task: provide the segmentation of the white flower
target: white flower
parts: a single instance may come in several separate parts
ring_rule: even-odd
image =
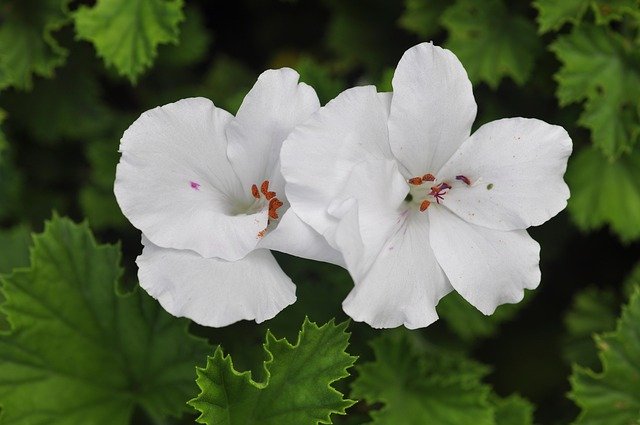
[[[341,251],[356,285],[343,304],[344,311],[357,321],[364,321],[375,327],[424,327],[437,320],[435,306],[442,297],[454,289],[484,314],[491,314],[499,304],[521,301],[525,288],[534,289],[540,282],[539,245],[525,232],[527,227],[541,224],[565,208],[570,191],[562,179],[573,144],[565,130],[538,120],[521,118],[503,119],[486,124],[469,136],[476,110],[471,84],[462,65],[450,51],[425,43],[408,50],[401,59],[393,77],[393,93],[377,93],[374,87],[357,87],[345,91],[294,131],[283,145],[281,157],[287,195],[296,214],[326,238],[329,244]]]
[[[309,117],[320,105],[314,90],[304,83],[298,83],[298,74],[290,69],[265,71],[247,95],[235,117],[203,98],[186,99],[147,111],[123,134],[120,147],[122,157],[118,165],[114,191],[123,213],[143,234],[144,251],[138,259],[140,285],[173,315],[187,317],[206,326],[223,326],[242,319],[254,319],[259,322],[269,319],[295,300],[295,286],[279,267],[269,250],[273,249],[309,258],[338,263],[342,261],[340,255],[329,247],[324,240],[290,210],[283,189],[284,181],[279,170],[279,152],[283,141],[295,126]]]

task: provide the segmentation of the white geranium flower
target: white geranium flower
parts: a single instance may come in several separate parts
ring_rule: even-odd
[[[356,285],[343,304],[344,311],[357,321],[364,321],[375,327],[424,327],[437,320],[435,306],[442,297],[454,289],[484,314],[491,314],[499,304],[521,301],[525,288],[534,289],[540,281],[539,246],[526,232],[527,227],[541,224],[563,209],[569,196],[563,176],[572,147],[570,138],[564,129],[535,119],[513,118],[490,122],[469,135],[477,111],[471,84],[462,65],[450,51],[425,43],[409,49],[400,60],[393,78],[393,93],[377,93],[374,86],[352,88],[345,91],[294,131],[284,144],[281,155],[287,195],[296,214],[326,238],[329,244],[341,251]]]
[[[242,319],[254,319],[259,322],[269,319],[295,300],[295,286],[279,267],[269,250],[273,249],[304,257],[338,263],[342,261],[340,255],[328,246],[325,241],[290,210],[283,190],[284,181],[279,169],[279,152],[283,141],[295,126],[308,118],[320,105],[315,92],[310,86],[298,82],[298,74],[290,69],[265,71],[247,95],[235,117],[203,98],[186,99],[147,111],[123,134],[120,147],[122,157],[118,165],[114,191],[123,213],[143,234],[144,251],[138,259],[140,285],[159,301],[166,310],[176,316],[185,316],[206,326],[223,326]]]

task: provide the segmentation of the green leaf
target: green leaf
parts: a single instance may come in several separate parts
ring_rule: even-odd
[[[561,1],[553,0],[536,0],[533,5],[538,11],[538,21],[540,33],[544,33],[552,30],[557,31],[566,23],[579,24],[590,6],[593,11],[596,19],[596,23],[604,25],[614,21],[622,20],[624,14],[637,10],[638,6],[637,0],[602,0],[598,1],[590,0],[565,0]]]
[[[428,39],[436,34],[441,28],[439,23],[441,15],[452,2],[445,0],[405,0],[405,10],[400,18],[399,23],[401,27],[415,33],[424,39]]]
[[[12,327],[10,332],[0,333],[0,423],[68,425],[83,423],[95,425],[129,424],[134,406],[139,406],[156,420],[168,415],[178,415],[185,410],[187,396],[193,389],[193,365],[203,359],[210,346],[186,333],[187,321],[167,315],[154,300],[139,291],[123,296],[116,295],[115,285],[121,274],[119,247],[110,245],[97,245],[86,224],[77,225],[66,219],[55,217],[45,225],[45,232],[34,237],[30,268],[18,270],[1,282],[6,301],[0,307],[7,316]]]
[[[63,64],[66,60],[67,50],[60,46],[53,36],[53,32],[59,29],[67,23],[69,19],[67,7],[69,0],[1,0],[0,5],[0,59],[0,90],[11,86],[21,89],[31,89],[34,74],[49,78],[53,76],[55,68]]]
[[[568,209],[574,222],[585,231],[599,228],[608,224],[624,242],[640,238],[640,151],[636,150],[631,154],[620,158],[614,162],[609,161],[593,148],[587,148],[574,155],[569,163],[566,177],[571,189],[571,197],[568,204]]]
[[[496,425],[533,425],[533,417],[534,407],[529,401],[517,395],[512,395],[504,399],[494,398],[493,402],[495,406],[495,421]]]
[[[586,101],[584,110],[579,121],[581,125],[591,130],[593,143],[609,157],[614,158],[624,153],[629,153],[640,137],[640,117],[639,113],[640,85],[640,61],[636,49],[620,35],[603,28],[585,25],[573,29],[571,33],[559,37],[550,47],[562,63],[562,67],[555,77],[558,83],[557,96],[562,106],[570,103]]]
[[[0,275],[9,274],[14,268],[21,267],[27,267],[29,264],[29,248],[31,244],[30,229],[22,224],[13,228],[5,230],[0,230]],[[2,295],[0,291],[0,300]]]
[[[596,288],[587,288],[577,294],[574,298],[573,303],[564,320],[567,331],[567,338],[564,349],[564,356],[568,363],[575,363],[592,368],[597,367],[598,363],[597,352],[592,342],[594,334],[614,330],[618,313],[618,305],[619,301],[612,290],[600,290]]]
[[[494,89],[498,86],[502,78],[509,77],[521,86],[527,81],[533,69],[534,61],[542,49],[534,24],[524,17],[510,12],[505,6],[502,0],[488,0],[481,3],[473,0],[458,0],[442,14],[442,25],[450,32],[446,46],[456,54],[463,64],[473,82],[485,82]]]
[[[581,412],[575,424],[592,425],[627,425],[640,423],[640,291],[637,287],[635,293],[625,308],[614,332],[601,335],[595,338],[600,353],[599,356],[602,363],[602,372],[598,373],[579,366],[575,366],[571,379],[572,390],[569,396],[581,407]]]
[[[478,338],[484,338],[492,335],[497,331],[500,324],[512,318],[525,303],[511,304],[506,304],[497,308],[494,314],[487,316],[483,314],[465,300],[456,292],[452,292],[441,300],[436,307],[439,315],[456,334],[464,341],[470,342]],[[527,295],[532,292],[527,292]]]
[[[145,70],[151,66],[157,54],[157,45],[165,43],[177,43],[179,34],[178,24],[184,19],[182,0],[98,0],[94,7],[81,6],[74,14],[77,38],[93,42],[99,56],[103,58],[108,66],[114,66],[119,74],[127,77],[133,84]]]
[[[198,422],[213,425],[249,424],[274,425],[314,425],[318,423],[331,424],[330,414],[343,414],[354,402],[345,398],[329,384],[348,376],[347,370],[357,359],[346,352],[349,334],[345,332],[348,322],[336,325],[331,321],[320,327],[305,319],[296,344],[292,345],[285,339],[277,339],[268,331],[264,347],[266,359],[263,364],[264,380],[256,383],[249,372],[240,373],[235,370],[230,355],[224,356],[221,347],[217,348],[213,357],[209,357],[206,368],[197,370],[197,382],[202,392],[188,403],[201,413]]]
[[[374,424],[433,425],[473,425],[495,424],[493,407],[489,400],[490,388],[480,382],[487,372],[486,367],[458,355],[444,351],[428,350],[411,337],[419,335],[408,331],[390,331],[373,340],[371,344],[375,355],[376,361],[357,366],[358,378],[352,383],[352,396],[366,400],[368,404],[383,403],[382,409],[370,411]]]
[[[638,262],[629,274],[625,279],[623,283],[623,291],[626,297],[630,299],[636,287],[640,287],[640,262]]]

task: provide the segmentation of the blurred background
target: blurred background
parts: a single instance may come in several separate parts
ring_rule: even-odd
[[[633,285],[640,282],[640,95],[640,2],[632,1],[422,0],[319,0],[154,1],[110,2],[43,0],[0,0],[0,241],[0,274],[28,263],[29,233],[41,231],[53,211],[77,221],[87,220],[100,242],[122,242],[125,288],[136,286],[135,257],[141,252],[140,234],[122,215],[112,193],[119,140],[124,130],[145,110],[186,97],[202,95],[233,114],[258,75],[267,68],[292,67],[301,74],[301,79],[315,88],[323,104],[351,85],[375,84],[380,91],[389,91],[394,68],[406,49],[425,40],[449,48],[460,57],[472,80],[479,114],[475,127],[497,118],[521,116],[538,118],[565,127],[575,143],[567,177],[572,193],[569,208],[543,226],[529,230],[541,246],[542,284],[518,305],[500,307],[494,316],[485,317],[455,294],[447,295],[438,308],[442,319],[427,329],[380,331],[352,322],[350,353],[359,356],[358,364],[374,360],[370,340],[382,334],[407,334],[432,350],[457,353],[489,366],[483,381],[500,397],[518,393],[535,405],[536,424],[570,423],[580,411],[567,396],[572,363],[599,370],[600,366],[592,338],[594,333],[612,330]],[[298,302],[264,325],[243,322],[219,330],[191,326],[191,331],[225,347],[239,370],[252,369],[260,377],[261,344],[267,327],[276,335],[294,339],[305,315],[320,324],[332,318],[347,320],[339,305],[352,286],[349,274],[336,267],[278,255],[279,262],[298,285]],[[365,424],[370,411],[381,404],[362,400],[334,423]],[[146,423],[145,414],[137,412],[133,423]],[[140,28],[142,42],[127,28]],[[349,394],[349,379],[338,387]]]

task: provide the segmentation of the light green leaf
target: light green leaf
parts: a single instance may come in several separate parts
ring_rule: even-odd
[[[494,409],[489,400],[490,388],[480,382],[487,372],[486,367],[453,353],[433,350],[428,351],[411,337],[419,334],[411,334],[407,331],[390,331],[372,341],[372,345],[376,361],[357,366],[358,378],[352,383],[352,396],[366,400],[368,404],[383,403],[383,408],[369,412],[374,424],[387,425],[422,425],[426,424],[435,425],[490,425],[494,424]]]
[[[562,63],[562,67],[555,77],[558,82],[557,97],[562,105],[586,100],[585,109],[579,120],[581,125],[591,130],[593,143],[609,157],[614,158],[624,153],[629,153],[640,137],[639,101],[640,97],[640,61],[632,45],[619,35],[606,29],[587,25],[581,25],[568,34],[559,37],[550,47]]]
[[[164,312],[154,300],[138,291],[122,297],[116,294],[115,285],[121,274],[119,247],[109,245],[97,245],[86,224],[77,225],[66,219],[55,217],[45,225],[45,232],[34,237],[30,268],[18,270],[2,281],[2,290],[7,300],[0,306],[12,325],[11,332],[0,334],[0,423],[23,425],[45,424],[54,425],[74,425],[78,424],[107,425],[129,424],[134,406],[142,407],[147,414],[156,419],[169,415],[178,415],[185,410],[187,395],[193,391],[193,365],[202,360],[209,347],[204,341],[189,336],[186,332],[187,321],[174,318]]]
[[[305,319],[296,344],[292,345],[285,339],[278,340],[268,331],[264,348],[267,359],[263,363],[263,382],[254,382],[250,372],[239,373],[235,370],[230,355],[224,356],[221,348],[216,349],[213,357],[209,357],[206,368],[197,370],[197,382],[202,392],[188,403],[201,413],[198,422],[210,425],[254,424],[269,425],[300,425],[331,424],[330,414],[342,414],[355,402],[343,398],[342,394],[329,385],[349,375],[347,369],[352,366],[356,358],[346,352],[349,334],[345,332],[348,322],[337,325],[332,321],[320,327]]]
[[[587,148],[574,155],[569,163],[566,177],[571,189],[571,197],[568,204],[568,209],[574,222],[585,231],[599,228],[608,224],[624,242],[640,238],[640,151],[636,150],[629,155],[621,157],[615,162],[609,161],[593,148]]]
[[[508,11],[502,0],[488,0],[481,3],[473,0],[458,0],[442,14],[442,23],[449,33],[446,46],[458,56],[473,82],[484,81],[495,90],[502,78],[510,77],[519,85],[525,84],[532,71],[535,59],[541,51],[541,45],[534,25],[528,19]]]
[[[66,60],[67,50],[60,46],[52,34],[66,24],[69,19],[67,7],[69,0],[1,0],[0,5],[0,69],[0,90],[11,86],[21,89],[31,89],[34,74],[49,78],[53,76],[55,68],[63,64]]]
[[[547,32],[551,30],[557,31],[566,23],[577,24],[581,22],[588,9],[591,8],[598,24],[607,24],[612,21],[622,20],[624,14],[637,10],[638,6],[637,0],[564,0],[560,1],[554,0],[536,0],[533,5],[538,11],[538,19],[539,29],[541,33]]]
[[[614,332],[600,335],[595,339],[600,352],[599,356],[602,363],[602,373],[596,373],[591,370],[575,365],[571,380],[572,389],[570,396],[582,410],[575,423],[583,425],[630,425],[640,423],[640,291],[637,287],[635,293],[625,308]]]
[[[182,0],[98,0],[94,7],[81,6],[74,14],[77,37],[93,43],[99,56],[103,58],[108,66],[114,66],[119,74],[127,77],[134,84],[141,73],[151,66],[157,54],[157,45],[165,43],[177,43],[179,34],[178,24],[184,19]]]
[[[614,330],[618,311],[619,301],[612,290],[601,290],[592,287],[579,292],[574,298],[573,303],[564,320],[567,333],[567,338],[564,349],[564,356],[569,364],[576,363],[586,367],[595,368],[598,364],[597,353],[593,343],[593,335],[597,333],[606,332]]]
[[[437,33],[441,27],[439,23],[441,15],[451,2],[447,0],[405,0],[405,10],[400,18],[399,22],[400,26],[415,33],[424,39],[428,39]]]

